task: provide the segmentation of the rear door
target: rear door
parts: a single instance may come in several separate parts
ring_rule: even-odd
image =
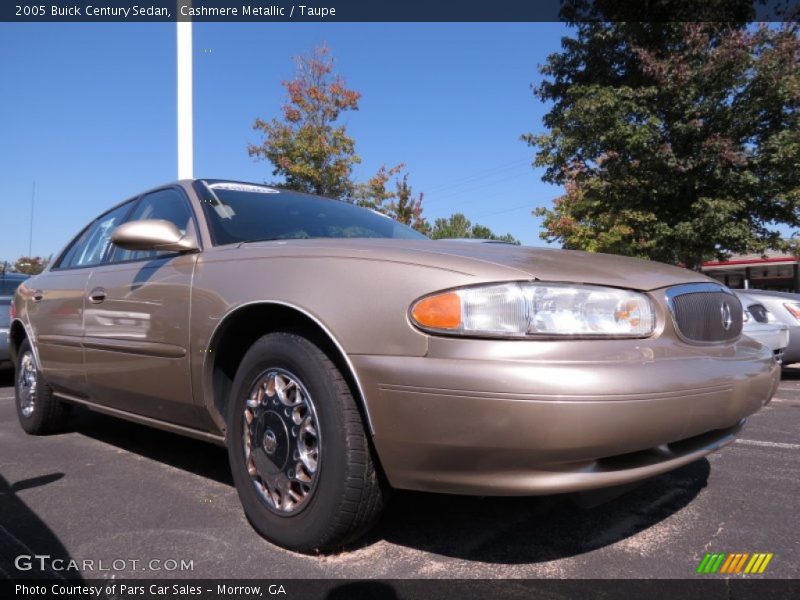
[[[92,401],[127,412],[148,416],[191,427],[199,424],[198,410],[194,407],[191,386],[189,344],[190,290],[197,254],[181,254],[173,252],[130,251],[112,247],[104,263],[92,270],[87,286],[84,321],[84,346],[88,387]],[[188,199],[180,188],[170,187],[143,195],[127,220],[162,219],[172,222],[182,232],[196,237],[196,224]]]
[[[57,391],[86,398],[87,392],[82,342],[84,309],[88,282],[92,268],[101,263],[109,248],[111,231],[122,223],[133,206],[133,202],[127,202],[96,219],[76,237],[52,269],[30,280],[25,284],[32,294],[26,303],[28,318],[36,344],[41,370],[47,382]]]

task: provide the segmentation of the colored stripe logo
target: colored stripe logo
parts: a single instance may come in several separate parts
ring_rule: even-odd
[[[697,574],[759,574],[764,573],[774,554],[770,553],[706,553],[699,565],[696,571]]]

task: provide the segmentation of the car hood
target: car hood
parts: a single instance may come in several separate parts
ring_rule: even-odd
[[[409,263],[461,272],[472,275],[502,279],[536,279],[544,281],[594,284],[641,290],[646,291],[684,283],[701,282],[715,282],[715,280],[693,271],[656,262],[613,255],[554,249],[519,246],[507,244],[422,240],[350,239],[311,239],[244,243],[237,249],[249,255],[264,252],[269,255],[320,256],[331,258],[355,258]]]

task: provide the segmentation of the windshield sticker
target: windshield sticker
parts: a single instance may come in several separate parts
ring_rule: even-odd
[[[208,187],[213,190],[224,190],[244,192],[268,194],[280,193],[279,190],[263,186],[228,182],[219,182],[217,183],[209,184]]]
[[[229,220],[233,218],[236,214],[233,208],[228,205],[220,203],[216,203],[213,207],[215,211],[222,219]]]
[[[373,209],[367,209],[369,210],[375,214],[379,216],[383,217],[387,219],[392,220],[392,218],[388,215],[377,210]]]

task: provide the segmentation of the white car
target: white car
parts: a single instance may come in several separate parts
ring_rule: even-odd
[[[784,324],[776,321],[765,307],[754,297],[739,291],[735,292],[743,306],[743,318],[744,322],[742,333],[754,339],[772,350],[777,360],[782,362],[784,351],[789,343],[789,328]]]
[[[769,322],[778,322],[787,325],[789,329],[789,343],[784,355],[784,364],[800,363],[800,294],[751,289],[744,292],[755,300],[768,311]]]

